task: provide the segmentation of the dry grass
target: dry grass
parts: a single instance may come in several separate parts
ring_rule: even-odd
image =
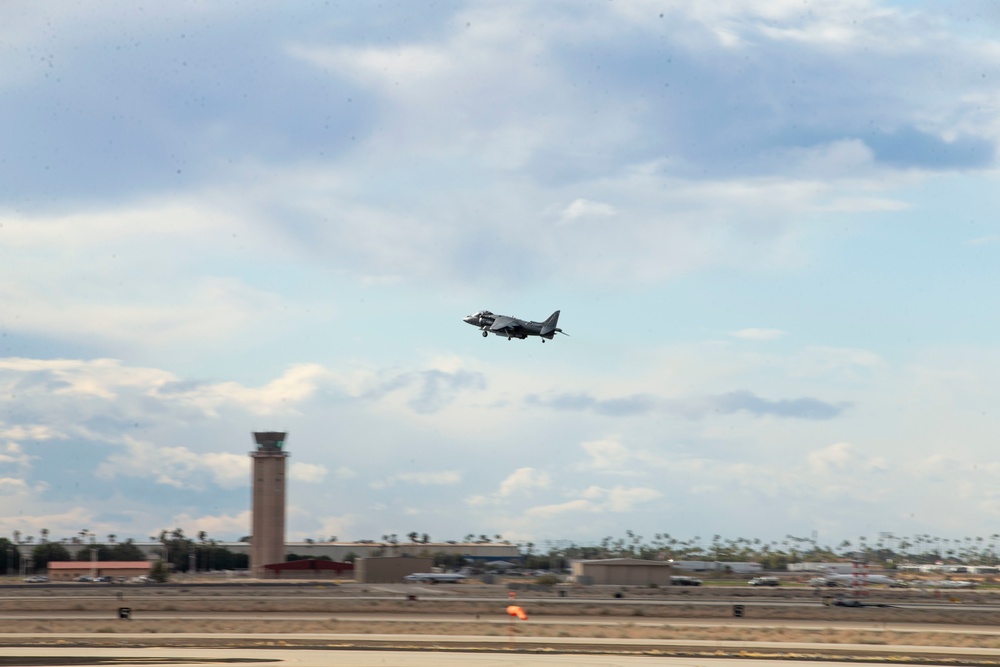
[[[288,599],[261,599],[217,598],[209,596],[148,594],[144,590],[141,594],[126,594],[120,599],[112,595],[79,598],[73,600],[0,598],[0,612],[98,612],[112,614],[119,606],[128,606],[142,612],[243,613],[395,614],[445,614],[469,617],[502,614],[507,602],[466,600],[460,597],[452,599],[407,601],[398,597],[381,599],[355,600],[333,596],[295,597]],[[757,605],[747,609],[754,619],[801,621],[860,621],[885,624],[912,623],[1000,626],[1000,605],[994,610],[965,610],[960,603],[946,609],[884,608],[850,609],[824,606],[816,602],[802,606]],[[584,601],[569,604],[541,599],[531,601],[529,612],[533,617],[558,616],[603,617],[610,620],[628,618],[643,622],[675,618],[696,619],[732,619],[731,605],[724,600],[715,605],[647,605],[625,602],[605,605]]]
[[[293,589],[191,587],[187,588],[123,587],[64,589],[6,589],[0,597],[0,612],[97,612],[107,616],[87,620],[3,619],[0,633],[35,633],[44,635],[66,633],[201,633],[350,634],[416,634],[504,636],[510,631],[504,613],[506,589],[500,587],[458,586],[434,593],[447,599],[407,601],[400,594],[364,588],[317,585]],[[890,608],[847,609],[823,606],[810,590],[784,588],[772,591],[709,589],[697,591],[629,590],[626,599],[610,604],[595,603],[594,597],[610,597],[612,592],[598,589],[569,589],[568,597],[580,596],[578,601],[524,592],[531,621],[515,625],[518,636],[542,637],[797,642],[840,644],[949,646],[979,648],[1000,648],[1000,635],[962,631],[906,632],[874,629],[877,624],[919,623],[1000,626],[1000,594],[967,593],[949,610]],[[311,620],[258,620],[261,615],[285,613],[332,615],[369,614],[428,614],[428,621],[396,620],[361,621],[331,618]],[[860,621],[872,625],[872,629],[800,629],[780,626],[781,621]],[[141,619],[147,613],[247,614],[246,619]],[[748,609],[748,623],[768,620],[774,627],[741,627],[732,616],[731,603],[757,602]],[[678,619],[710,619],[731,621],[722,627],[693,627],[675,624]],[[928,601],[909,591],[879,591],[885,601]],[[112,620],[119,606],[132,607],[137,617],[129,621]],[[639,604],[657,601],[715,601],[716,605]],[[961,603],[996,604],[997,610],[964,610]],[[815,603],[795,606],[766,605],[760,603],[794,599]],[[374,599],[350,599],[364,594],[383,595]],[[488,602],[466,599],[473,596],[492,597]],[[431,620],[431,615],[449,615],[446,621]]]

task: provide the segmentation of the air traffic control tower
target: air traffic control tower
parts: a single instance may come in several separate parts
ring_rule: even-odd
[[[250,453],[252,460],[252,525],[249,563],[252,577],[264,577],[264,565],[284,562],[285,553],[286,476],[285,471],[288,454],[283,448],[287,433],[281,432],[253,432],[257,449]]]

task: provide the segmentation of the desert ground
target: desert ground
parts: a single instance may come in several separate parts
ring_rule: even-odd
[[[1000,592],[989,590],[935,592],[907,589],[871,589],[863,596],[864,608],[848,608],[824,605],[822,598],[838,592],[804,587],[753,588],[737,585],[694,588],[604,587],[557,586],[533,591],[517,584],[387,585],[321,582],[220,584],[193,582],[141,586],[84,584],[60,586],[14,585],[0,587],[0,644],[13,635],[30,634],[43,640],[75,633],[150,635],[149,639],[183,633],[310,635],[443,635],[595,639],[818,643],[836,645],[898,645],[1000,649]],[[528,621],[512,621],[505,609],[513,602],[528,611]],[[130,608],[130,619],[118,619],[118,608]],[[743,617],[734,617],[734,605],[744,606]]]

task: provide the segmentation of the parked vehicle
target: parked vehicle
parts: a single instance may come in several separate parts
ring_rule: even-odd
[[[670,585],[675,586],[701,586],[703,581],[694,577],[686,576],[671,576],[670,581]]]
[[[25,578],[24,581],[27,583],[45,583],[49,581],[49,577],[42,575],[33,575]]]
[[[754,586],[780,586],[780,581],[777,577],[765,576],[763,577],[755,577],[748,582],[749,585]]]
[[[867,606],[862,602],[855,599],[851,599],[837,598],[832,601],[832,605],[836,606],[851,607],[862,607]]]

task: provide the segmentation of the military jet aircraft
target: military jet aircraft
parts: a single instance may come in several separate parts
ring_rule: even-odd
[[[551,340],[558,333],[567,334],[557,327],[560,310],[556,311],[543,322],[525,321],[517,318],[494,314],[489,311],[483,310],[463,318],[464,322],[479,327],[484,338],[492,333],[499,336],[506,336],[508,340],[514,338],[525,339],[529,336],[540,336],[543,343],[547,340]]]

